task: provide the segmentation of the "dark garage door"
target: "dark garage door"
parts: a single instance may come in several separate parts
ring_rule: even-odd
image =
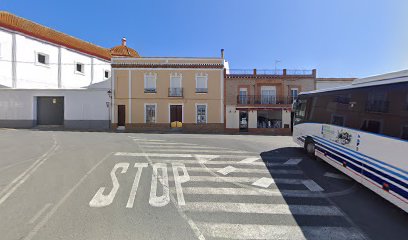
[[[37,124],[40,125],[63,125],[64,119],[64,97],[37,97]]]

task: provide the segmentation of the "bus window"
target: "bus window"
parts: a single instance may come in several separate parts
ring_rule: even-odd
[[[298,99],[296,104],[295,107],[295,115],[294,124],[302,123],[304,121],[306,112],[307,100],[308,99]]]
[[[340,126],[344,126],[344,117],[342,116],[337,115],[333,115],[332,118],[331,124]]]
[[[402,126],[402,128],[401,139],[408,140],[408,125],[404,125],[406,126]]]
[[[374,133],[380,133],[381,127],[381,123],[380,121],[372,120],[364,120],[362,125],[361,130]]]

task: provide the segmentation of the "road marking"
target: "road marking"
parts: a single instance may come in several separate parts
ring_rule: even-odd
[[[188,152],[194,152],[192,153],[201,152],[218,153],[235,153],[239,154],[243,153],[252,154],[249,152],[245,151],[227,150],[217,149],[216,151],[215,149],[211,150],[206,149],[202,150],[198,149],[181,149],[177,147],[173,147],[176,149],[155,149],[152,151],[157,152],[181,152],[179,153]]]
[[[46,203],[48,204],[44,204],[46,205],[38,211],[30,220],[29,223],[32,224],[53,204],[49,203]]]
[[[221,176],[217,177],[211,176],[190,176],[190,180],[188,181],[195,182],[228,182],[247,183],[251,183],[256,181],[260,178],[258,177],[225,177]],[[272,180],[276,183],[289,184],[299,185],[303,185],[302,180],[304,179],[297,179],[279,178],[275,178]],[[170,177],[169,176],[169,181],[174,181],[174,178]]]
[[[144,145],[177,145],[175,146],[180,147],[184,145],[189,146],[197,146],[197,144],[183,143],[166,142],[151,142],[147,143],[139,142],[141,143],[137,143],[142,147],[144,147]]]
[[[233,165],[248,165],[248,163],[235,162],[231,161],[223,161],[225,160],[219,161],[209,161],[212,159],[208,158],[201,158],[198,160],[194,160],[174,159],[154,159],[151,161],[156,162],[171,163],[175,163],[194,164],[203,163],[207,165],[226,165],[224,164]],[[261,162],[255,162],[250,165],[259,166],[265,166],[265,163]],[[280,166],[284,167],[288,165],[283,165],[278,163],[274,163],[272,164],[267,165],[270,166]]]
[[[166,165],[162,163],[156,163],[151,167],[153,167],[153,171],[151,184],[151,188],[149,202],[150,205],[156,207],[162,207],[166,205],[170,202],[169,190],[169,186],[167,169]],[[162,196],[157,196],[157,192],[158,178],[159,178],[160,178],[160,182],[161,182],[163,191]],[[158,172],[158,169],[161,169],[161,173],[160,177],[159,177]]]
[[[235,171],[236,169],[236,168],[232,166],[228,166],[226,167],[221,169],[217,171],[217,172],[221,174],[226,175],[230,173]]]
[[[134,167],[138,168],[135,176],[133,184],[131,190],[126,207],[127,208],[132,208],[133,206],[136,195],[136,194],[140,180],[143,168],[147,167],[149,165],[146,163],[136,163],[135,162]]]
[[[326,172],[323,176],[334,178],[339,179],[346,180],[350,180],[348,181],[352,180],[350,178],[343,174],[337,174],[329,172]]]
[[[37,233],[48,221],[55,213],[57,210],[70,196],[85,180],[96,168],[112,155],[112,153],[109,153],[90,169],[67,193],[63,197],[46,215],[29,233],[24,239],[25,240],[31,240]]]
[[[160,140],[146,139],[133,139],[133,141],[137,141],[150,142],[148,143],[153,142],[165,142],[165,140]]]
[[[0,192],[0,196],[2,196],[0,199],[0,205],[6,201],[11,194],[15,191],[44,163],[54,152],[58,150],[59,147],[56,141],[55,136],[53,136],[53,140],[54,140],[53,144],[48,151],[41,156],[30,165],[27,169],[11,182]]]
[[[269,204],[247,203],[214,202],[189,202],[182,208],[187,211],[210,212],[217,212],[240,213],[270,214],[306,215],[325,216],[343,216],[343,214],[337,207],[331,206],[298,205],[276,204]]]
[[[252,184],[252,185],[261,187],[266,188],[268,188],[273,182],[274,184],[274,180],[270,178],[263,177],[259,179],[253,183]]]
[[[209,149],[207,150],[214,149],[218,150],[222,149],[227,150],[232,150],[230,149],[218,147],[203,146],[187,145],[186,146],[182,146],[183,148],[188,149]],[[148,149],[152,148],[155,149],[159,147],[155,146],[152,146],[146,145],[148,146],[143,146],[144,149]],[[160,146],[160,149],[164,149],[168,148],[172,149],[176,147],[174,146]]]
[[[355,240],[365,239],[358,230],[354,228],[339,227],[311,226],[296,226],[274,225],[264,225],[242,224],[214,223],[199,222],[197,224],[204,234],[216,238],[241,239],[282,239],[299,240],[314,239],[318,240],[325,239],[338,240],[342,239]]]
[[[250,164],[248,163],[253,163],[261,158],[257,157],[253,157],[251,158],[247,158],[240,161],[239,163]],[[260,163],[264,165],[266,164],[262,163]]]
[[[287,165],[295,165],[299,164],[302,160],[301,158],[292,158],[290,159],[283,164]]]
[[[141,152],[143,153],[137,152],[117,152],[113,155],[117,156],[121,156],[140,157],[147,157],[145,156],[154,157],[177,158],[179,157],[182,158],[189,158],[193,157],[204,158],[209,158],[211,159],[219,157],[234,158],[239,158],[246,157],[248,156],[234,155],[220,155],[200,154],[185,154],[165,153],[145,152]]]
[[[252,173],[277,174],[302,174],[304,173],[300,170],[289,170],[275,169],[257,168],[245,169],[237,168],[233,171],[236,173]],[[208,172],[208,170],[215,172],[217,172],[224,168],[215,168],[209,167],[205,168],[201,167],[188,167],[188,171],[197,172]]]
[[[302,181],[303,183],[310,191],[315,192],[319,192],[324,191],[324,189],[320,187],[317,183],[312,180],[304,180]]]
[[[177,195],[178,203],[180,206],[185,205],[185,202],[183,192],[181,185],[181,183],[184,183],[190,180],[190,177],[184,164],[172,164],[174,178],[175,182],[175,186]],[[183,173],[183,175],[181,176],[179,175],[178,170],[179,169],[181,169]]]
[[[110,205],[113,201],[120,186],[119,182],[116,175],[116,171],[117,169],[121,169],[122,174],[127,172],[129,165],[129,163],[116,163],[112,170],[110,174],[113,187],[112,188],[108,195],[104,195],[105,187],[100,187],[99,189],[89,203],[90,208],[91,207],[104,207]]]

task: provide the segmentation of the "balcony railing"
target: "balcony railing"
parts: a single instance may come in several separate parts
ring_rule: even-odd
[[[274,76],[278,77],[283,76],[301,76],[312,77],[316,77],[316,71],[315,69],[311,70],[297,69],[227,69],[226,72],[227,76]]]
[[[183,88],[169,88],[168,91],[168,96],[171,97],[182,97],[183,95]]]
[[[144,93],[156,93],[156,88],[145,88],[144,91]]]
[[[278,104],[292,104],[293,102],[294,97],[292,96],[285,96],[255,95],[240,95],[242,96],[237,96],[237,104],[240,105],[253,105]]]
[[[208,93],[208,88],[196,88],[196,93]]]

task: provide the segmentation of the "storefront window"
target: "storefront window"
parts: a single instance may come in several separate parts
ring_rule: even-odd
[[[266,110],[264,111],[257,111],[257,127],[260,128],[282,128],[282,111]]]

